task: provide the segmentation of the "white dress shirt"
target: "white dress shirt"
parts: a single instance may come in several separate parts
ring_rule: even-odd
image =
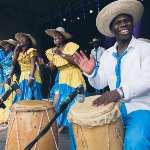
[[[98,49],[95,49],[95,48],[91,50],[91,53],[95,59],[96,63],[96,66],[99,66],[100,60],[100,59],[102,55],[105,50],[104,48],[99,46]]]
[[[129,113],[136,110],[150,110],[150,44],[146,42],[137,40],[133,36],[132,39],[127,49],[127,53],[122,57],[120,67],[120,87],[122,87],[124,94],[124,100],[127,110],[128,114]],[[116,85],[117,79],[115,69],[117,63],[117,59],[111,54],[116,53],[117,53],[116,46],[117,48],[117,43],[115,43],[115,45],[104,52],[100,60],[100,66],[97,73],[94,77],[92,77],[95,73],[95,69],[91,76],[86,74],[85,75],[90,78],[88,78],[90,83],[94,88],[98,89],[102,89],[108,85],[109,85],[110,90],[114,90],[116,89]]]

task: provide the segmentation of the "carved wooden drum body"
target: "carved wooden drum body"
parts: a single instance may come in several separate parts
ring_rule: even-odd
[[[111,103],[105,106],[104,105],[97,107],[95,107],[91,105],[93,100],[95,100],[98,96],[99,95],[95,96],[91,96],[86,98],[84,103],[80,103],[76,102],[72,107],[68,115],[68,120],[72,123],[73,127],[76,144],[77,150],[123,150],[124,129],[120,115],[119,104],[115,103]]]
[[[51,101],[37,100],[23,100],[18,102],[17,102],[12,106],[11,113],[8,125],[8,129],[6,143],[6,150],[24,150],[25,147],[33,140],[55,115],[54,108]],[[58,148],[58,135],[56,122],[54,122],[52,126],[46,134],[41,138],[39,140],[33,147],[32,149],[41,150],[57,150]]]

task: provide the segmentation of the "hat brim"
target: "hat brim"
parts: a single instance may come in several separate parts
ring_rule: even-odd
[[[12,46],[16,46],[18,43],[19,42],[15,41],[4,40],[0,42],[0,44],[2,47],[6,47],[4,46],[8,43],[14,45]]]
[[[53,37],[54,33],[59,32],[64,35],[65,39],[69,39],[72,38],[72,35],[66,32],[55,30],[57,29],[48,29],[45,31],[46,33],[47,34],[52,37]]]
[[[110,37],[114,37],[115,35],[111,32],[110,28],[110,24],[114,18],[118,16],[119,15],[124,14],[128,14],[132,16],[133,20],[133,26],[136,26],[140,20],[142,16],[144,11],[144,7],[143,6],[139,1],[135,0],[119,0],[114,2],[113,2],[108,5],[101,10],[98,15],[96,19],[96,25],[99,32],[106,36]]]
[[[34,47],[37,43],[35,39],[29,34],[20,32],[20,33],[15,34],[15,37],[18,42],[20,42],[21,37],[26,36],[29,38],[31,38],[29,39],[33,42],[32,43]]]
[[[142,38],[138,38],[138,40],[148,42],[146,43],[150,43],[150,40],[148,39]]]
[[[100,40],[96,40],[98,41],[94,41],[88,42],[91,44],[96,43],[100,43]]]

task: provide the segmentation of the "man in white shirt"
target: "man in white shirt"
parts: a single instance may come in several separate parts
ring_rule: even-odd
[[[102,55],[105,50],[103,47],[100,47],[100,39],[94,38],[93,39],[91,42],[88,43],[92,44],[94,48],[91,50],[91,53],[95,59],[96,67],[99,67],[100,61],[100,59]]]
[[[122,101],[120,109],[125,129],[124,150],[150,150],[150,66],[149,68],[150,60],[150,44],[146,42],[135,39],[133,35],[132,37],[133,28],[140,20],[142,16],[144,11],[144,7],[139,1],[135,0],[119,0],[109,4],[100,11],[97,17],[96,22],[97,27],[100,33],[109,37],[115,37],[117,41],[114,46],[105,51],[102,56],[100,62],[100,66],[98,70],[95,66],[94,58],[91,55],[89,60],[82,51],[79,53],[75,53],[74,60],[81,70],[83,70],[88,77],[91,85],[96,88],[102,88],[109,84],[110,91],[106,92],[100,97],[93,101],[92,105],[97,107],[103,104],[106,105],[111,102],[115,102]]]
[[[103,47],[100,47],[100,39],[96,38],[92,38],[94,39],[90,42],[88,43],[92,44],[94,48],[91,50],[91,54],[92,54],[95,60],[96,67],[99,67],[100,63],[100,59],[102,55],[105,50]],[[100,91],[100,89],[95,89],[95,94],[97,94],[104,93]]]

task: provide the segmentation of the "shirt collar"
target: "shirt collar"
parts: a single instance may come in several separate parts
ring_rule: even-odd
[[[133,49],[134,51],[133,47],[137,46],[136,45],[137,40],[133,35],[132,38],[127,48],[129,50]],[[112,48],[111,50],[111,48],[109,49],[107,50],[112,53],[115,52],[116,54],[117,50],[118,43],[116,42]]]
[[[100,45],[96,50],[94,47],[94,51],[99,50],[100,49]]]

